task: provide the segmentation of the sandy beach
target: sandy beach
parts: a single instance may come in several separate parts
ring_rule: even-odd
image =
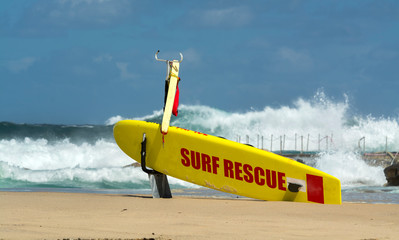
[[[149,196],[133,195],[117,195],[41,192],[0,192],[0,239],[160,239],[365,239],[397,239],[399,227],[399,205],[393,204],[369,204],[347,203],[340,205],[326,205],[283,202],[270,202],[247,199],[220,199],[177,197],[170,199],[153,199]]]

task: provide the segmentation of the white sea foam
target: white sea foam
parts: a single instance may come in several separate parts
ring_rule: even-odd
[[[21,181],[39,184],[53,184],[62,187],[66,186],[71,187],[82,187],[82,184],[98,183],[96,184],[106,183],[109,185],[113,184],[113,187],[118,187],[118,184],[124,184],[124,186],[131,184],[136,184],[135,187],[148,188],[149,184],[148,179],[148,175],[139,168],[131,167],[122,168],[122,167],[87,168],[80,167],[49,170],[34,170],[13,166],[4,162],[0,161],[0,168],[1,170],[0,174],[2,179],[11,179],[14,181]],[[178,186],[194,188],[199,187],[193,184],[188,183],[172,177],[169,177],[169,183],[173,185]]]
[[[386,182],[382,167],[371,166],[366,164],[361,158],[359,154],[353,152],[335,151],[327,152],[321,154],[316,163],[316,168],[317,168],[338,178],[343,186],[360,186],[364,185],[369,186],[381,186],[386,183]]]
[[[94,144],[83,143],[79,145],[70,143],[68,139],[53,143],[49,143],[46,139],[31,140],[29,137],[21,141],[15,140],[0,140],[0,179],[10,179],[14,181],[23,181],[31,183],[54,184],[60,186],[66,185],[70,187],[79,187],[82,183],[100,183],[104,182],[113,183],[135,184],[148,185],[148,176],[139,168],[130,167],[122,168],[134,161],[121,151],[115,143],[103,140],[99,140]],[[169,180],[170,184],[186,187],[197,187],[199,186],[170,177]]]
[[[244,113],[231,113],[205,106],[182,106],[180,110],[183,114],[174,120],[171,124],[212,134],[219,135],[235,141],[239,140],[244,143],[249,143],[255,146],[259,146],[263,136],[264,148],[270,149],[271,144],[274,147],[270,150],[280,150],[280,138],[285,139],[284,150],[295,150],[295,135],[296,137],[296,150],[300,150],[301,142],[304,150],[315,151],[322,150],[359,151],[359,139],[365,137],[367,151],[385,151],[386,142],[389,151],[396,151],[395,147],[399,146],[399,127],[397,119],[387,118],[382,118],[354,116],[350,114],[350,106],[346,96],[342,102],[329,100],[322,92],[317,94],[312,100],[297,99],[292,106],[282,106],[277,108],[267,107],[259,111],[252,110]]]
[[[366,151],[399,151],[399,125],[397,119],[380,117],[351,115],[349,100],[344,96],[342,100],[331,100],[322,92],[318,92],[314,98],[308,100],[300,98],[290,106],[273,107],[267,106],[261,110],[252,110],[245,112],[228,112],[207,106],[195,105],[181,105],[178,118],[172,118],[172,125],[225,137],[235,141],[248,142],[256,147],[262,147],[263,138],[263,148],[275,151],[288,150],[320,151],[325,152],[317,158],[316,167],[339,178],[343,185],[384,185],[385,179],[381,167],[373,167],[364,163],[359,155],[359,139],[365,137]],[[102,181],[121,182],[146,182],[147,176],[138,169],[124,169],[120,167],[132,163],[131,159],[122,152],[112,140],[98,140],[90,143],[83,140],[81,144],[76,144],[66,139],[50,142],[44,139],[32,139],[28,137],[21,140],[0,140],[0,177],[32,182],[79,179],[90,182]],[[158,110],[147,116],[133,118],[138,120],[157,119],[162,115],[162,110]],[[170,183],[188,187],[196,186],[170,177]],[[107,120],[107,124],[111,125],[126,117],[116,116]]]
[[[0,140],[0,160],[7,163],[12,166],[34,170],[54,170],[59,169],[80,167],[83,168],[99,168],[123,166],[129,164],[132,160],[127,156],[117,147],[115,143],[102,140],[98,140],[94,145],[86,143],[80,145],[72,143],[67,139],[53,143],[49,143],[46,139],[31,140],[30,138],[26,138],[22,141],[16,140]]]
[[[154,110],[152,114],[146,115],[142,117],[126,118],[119,115],[111,117],[105,121],[105,125],[113,125],[119,121],[128,119],[143,120],[150,119],[152,118],[161,116],[163,112],[163,110]]]
[[[276,108],[267,107],[259,111],[252,110],[244,113],[230,113],[204,106],[183,106],[180,112],[190,112],[190,116],[184,116],[176,119],[172,124],[225,137],[232,140],[251,144],[257,147],[275,151],[286,150],[320,151],[325,152],[317,158],[316,167],[339,178],[343,185],[382,185],[386,182],[382,167],[369,166],[360,158],[359,139],[365,138],[365,151],[399,151],[399,127],[397,119],[379,117],[381,118],[356,116],[350,115],[350,105],[345,95],[343,101],[334,101],[325,96],[324,92],[318,92],[312,100],[299,99],[291,106],[284,106]],[[364,147],[362,141],[360,147]]]
[[[106,120],[105,125],[113,125],[119,121],[126,119],[119,115],[116,116],[110,117],[110,118]]]

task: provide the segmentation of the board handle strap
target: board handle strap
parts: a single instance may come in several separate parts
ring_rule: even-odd
[[[143,137],[143,141],[141,143],[141,166],[143,171],[148,174],[161,174],[161,173],[157,171],[152,169],[148,169],[146,166],[146,135],[144,132]]]

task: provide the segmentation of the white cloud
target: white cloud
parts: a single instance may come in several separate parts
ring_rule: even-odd
[[[127,21],[132,21],[136,16],[132,14],[135,9],[134,6],[133,1],[123,0],[114,1],[102,0],[60,0],[56,1],[38,1],[32,4],[19,24],[19,33],[23,35],[47,35],[63,33],[66,29],[75,28],[101,28],[114,26]]]
[[[52,20],[57,20],[62,22],[65,24],[69,24],[79,22],[84,24],[107,25],[114,21],[124,17],[129,12],[128,8],[124,8],[127,6],[124,1],[117,1],[81,0],[77,1],[77,0],[72,1],[70,0],[64,0],[60,2],[57,8],[50,12],[48,17]]]
[[[33,57],[27,57],[17,60],[9,61],[6,63],[6,67],[11,71],[15,73],[19,73],[20,72],[25,71],[33,65],[38,59],[37,59]]]
[[[310,55],[305,52],[301,51],[299,51],[285,47],[281,48],[278,52],[278,56],[283,63],[287,63],[290,67],[294,67],[296,71],[297,70],[308,70],[312,68],[313,66],[313,61]]]
[[[221,27],[225,26],[230,27],[239,27],[244,26],[250,23],[252,19],[252,14],[248,7],[229,7],[231,8],[217,9],[213,9],[200,12],[196,12],[193,16],[199,19],[202,25],[206,26]]]
[[[92,76],[94,73],[95,72],[91,69],[83,65],[75,65],[70,67],[70,71],[76,74],[76,75],[83,76],[87,76],[85,77]]]
[[[93,61],[97,63],[106,62],[111,62],[113,58],[111,55],[107,54],[103,54],[101,55],[94,58],[93,57]]]
[[[125,80],[132,79],[136,78],[136,75],[128,71],[128,67],[129,63],[123,62],[118,62],[117,61],[116,66],[119,70],[120,71],[120,75],[121,79]]]
[[[194,48],[190,48],[183,51],[184,58],[184,61],[186,61],[190,63],[197,64],[201,62],[201,57],[200,53],[198,53]]]

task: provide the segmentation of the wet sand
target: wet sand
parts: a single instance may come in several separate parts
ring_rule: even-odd
[[[43,192],[0,192],[0,239],[154,239],[341,239],[360,239],[364,240],[377,239],[398,239],[399,229],[399,204],[371,204],[345,203],[341,205],[326,205],[284,202],[270,202],[247,199],[221,199],[178,197],[170,199],[153,199],[149,196],[135,195],[115,195]]]

